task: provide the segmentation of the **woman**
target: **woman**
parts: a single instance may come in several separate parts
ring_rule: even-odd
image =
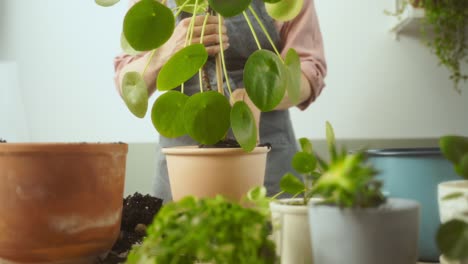
[[[287,94],[275,111],[260,113],[251,102],[246,94],[243,84],[243,68],[249,55],[258,49],[247,23],[242,15],[233,17],[225,19],[222,31],[222,38],[224,43],[226,63],[231,85],[234,89],[231,101],[246,100],[259,121],[260,143],[270,143],[273,147],[268,156],[265,183],[269,195],[279,192],[279,181],[283,174],[292,170],[290,164],[293,156],[297,151],[297,144],[291,123],[288,108],[295,106],[289,100]],[[283,57],[290,48],[294,48],[301,58],[302,78],[300,104],[295,105],[304,111],[319,95],[324,86],[324,78],[326,74],[326,64],[324,55],[322,38],[313,0],[305,0],[304,5],[299,15],[291,21],[285,23],[274,21],[266,12],[264,3],[260,0],[253,0],[252,4]],[[182,13],[180,17],[174,33],[167,43],[161,47],[153,58],[146,72],[144,78],[150,93],[155,91],[155,82],[158,72],[171,55],[184,47],[186,33],[188,29],[191,15]],[[212,87],[216,87],[214,60],[213,55],[220,52],[217,17],[213,16],[208,19],[205,30],[203,41],[210,56],[206,67]],[[126,72],[133,71],[142,72],[149,57],[149,52],[137,56],[121,55],[115,59],[115,80],[119,92],[122,79]],[[154,187],[155,195],[167,201],[171,199],[166,160],[163,154],[159,153],[158,158],[159,165]],[[187,136],[171,139],[160,136],[159,143],[161,147],[179,146],[197,144]],[[199,91],[198,75],[185,83],[184,92],[190,95]],[[265,49],[273,50],[269,42],[262,32],[260,26],[254,21],[253,26],[258,35],[261,46]],[[199,43],[204,16],[198,16],[195,20],[193,43]],[[168,0],[168,6],[172,8],[176,5],[173,0]],[[137,0],[131,0],[130,5],[134,5]],[[250,14],[250,20],[255,21],[254,17]]]

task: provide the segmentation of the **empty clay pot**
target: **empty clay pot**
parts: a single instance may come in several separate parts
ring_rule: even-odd
[[[0,263],[90,263],[94,258],[109,251],[119,235],[125,174],[126,156],[128,148],[127,144],[21,144],[0,144]]]

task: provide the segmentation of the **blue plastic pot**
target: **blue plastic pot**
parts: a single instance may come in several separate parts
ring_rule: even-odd
[[[419,202],[421,206],[421,214],[419,233],[419,260],[424,261],[431,261],[438,262],[440,254],[435,242],[436,232],[440,224],[439,217],[437,197],[437,185],[441,182],[459,179],[453,168],[452,164],[444,158],[438,148],[414,148],[412,149],[378,149],[366,151],[370,162],[378,169],[380,173],[378,177],[383,180],[384,186],[383,188],[388,197],[397,198],[405,198],[415,200]]]

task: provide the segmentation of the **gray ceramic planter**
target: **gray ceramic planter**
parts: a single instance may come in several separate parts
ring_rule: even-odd
[[[376,168],[380,173],[378,178],[384,181],[384,190],[388,195],[388,197],[409,199],[418,201],[421,206],[421,213],[419,245],[419,261],[438,262],[440,254],[435,243],[435,238],[437,230],[440,224],[437,200],[437,185],[442,182],[446,181],[459,179],[454,170],[452,164],[445,159],[442,155],[439,148],[410,148],[406,149],[377,149],[368,151],[369,160]]]
[[[309,204],[309,218],[313,257],[313,263],[326,264],[335,264],[339,263],[354,264],[416,264],[418,253],[417,247],[418,243],[419,205],[416,201],[400,199],[389,199],[387,203],[377,208],[359,209],[342,209],[338,207],[313,204]]]

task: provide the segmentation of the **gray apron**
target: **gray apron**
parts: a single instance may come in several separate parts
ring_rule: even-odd
[[[288,110],[261,113],[260,126],[260,143],[268,143],[273,146],[267,157],[267,165],[265,179],[265,185],[268,191],[268,195],[274,195],[280,191],[279,182],[282,176],[287,172],[293,172],[291,165],[292,158],[298,149]],[[225,19],[225,23],[229,38],[230,46],[225,52],[226,65],[232,89],[240,88],[244,87],[243,82],[243,68],[250,54],[257,50],[257,46],[243,15],[242,14],[234,17]],[[166,159],[164,154],[159,150],[157,154],[158,161],[157,174],[154,183],[154,195],[167,201],[172,200],[168,176]],[[274,22],[265,11],[264,3],[260,0],[253,0],[252,6],[260,17],[273,40],[276,46],[281,49],[279,34],[276,29]],[[187,136],[185,136],[173,139],[160,136],[159,144],[161,148],[168,147],[199,144]],[[248,13],[258,37],[261,45],[263,49],[273,50],[266,37],[250,12],[246,12]],[[199,92],[199,83],[198,74],[185,83],[184,92],[190,95]],[[214,59],[210,58],[207,63],[206,67],[213,89],[216,89],[215,66]],[[168,6],[172,8],[175,7],[174,0],[168,0]],[[189,15],[183,14],[178,19],[183,18]],[[225,94],[229,94],[225,86]]]

